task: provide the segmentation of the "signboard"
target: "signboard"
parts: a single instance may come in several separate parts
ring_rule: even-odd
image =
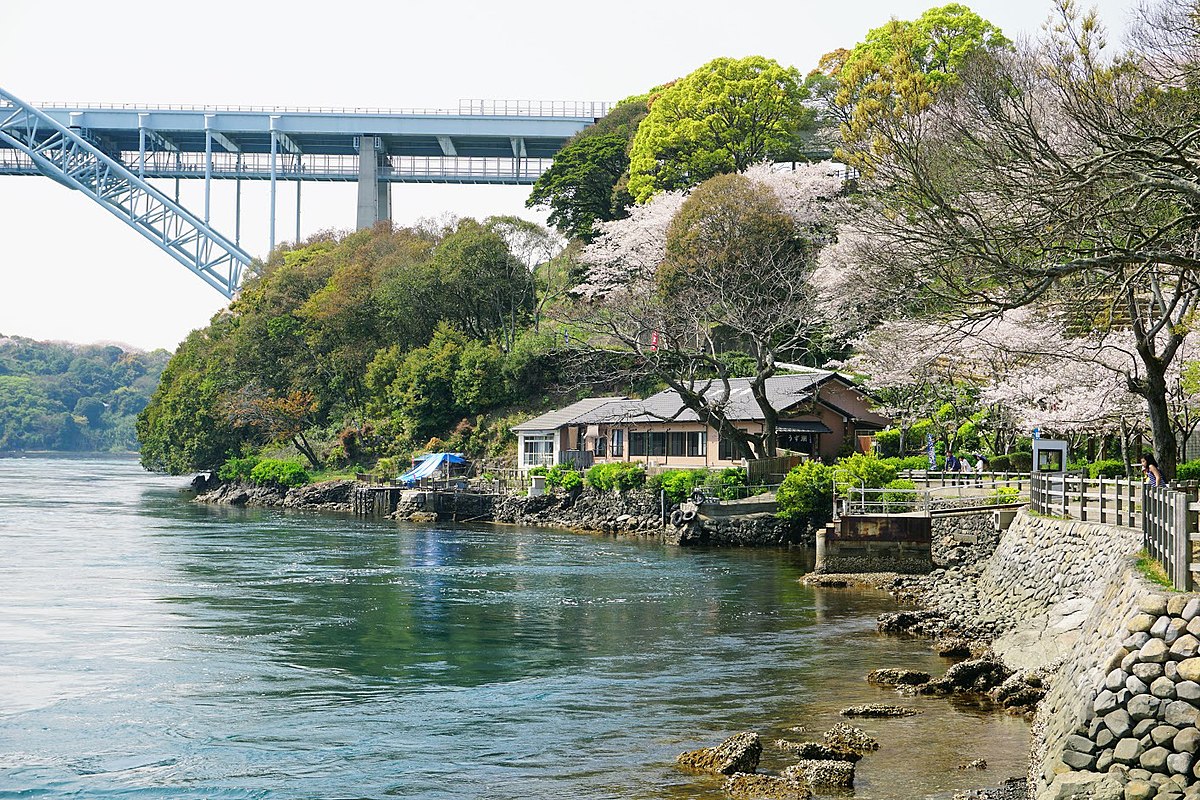
[[[1067,454],[1067,442],[1062,440],[1034,439],[1032,443],[1033,449],[1033,471],[1040,473],[1062,474],[1066,472]]]

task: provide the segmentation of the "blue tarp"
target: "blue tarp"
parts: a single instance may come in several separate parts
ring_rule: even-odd
[[[419,480],[433,476],[444,465],[466,463],[466,459],[461,455],[453,453],[436,453],[424,457],[409,471],[399,476],[398,480],[403,483],[410,484],[415,483]]]

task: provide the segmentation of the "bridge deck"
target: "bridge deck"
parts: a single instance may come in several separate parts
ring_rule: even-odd
[[[144,177],[270,180],[272,140],[276,139],[275,179],[294,181],[357,181],[361,137],[373,137],[382,160],[379,181],[530,184],[549,166],[554,155],[570,137],[589,126],[608,109],[604,103],[492,104],[469,100],[456,111],[305,110],[132,106],[115,107],[51,104],[41,110],[57,122],[82,133],[101,150]],[[0,175],[39,175],[35,165],[19,152],[0,145]]]

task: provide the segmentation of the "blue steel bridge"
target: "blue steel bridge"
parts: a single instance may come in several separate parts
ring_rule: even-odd
[[[276,245],[276,202],[281,182],[293,181],[296,195],[296,236],[299,240],[301,183],[308,181],[357,182],[357,224],[360,229],[390,218],[390,188],[393,183],[533,184],[568,138],[606,114],[608,104],[587,102],[461,101],[457,109],[289,108],[107,105],[58,103],[29,104],[0,88],[0,176],[44,176],[87,195],[227,297],[233,297],[253,259],[241,248],[241,181],[269,181],[270,248]],[[236,181],[233,236],[225,235],[211,227],[212,181]],[[204,181],[203,208],[185,208],[178,199],[182,180]]]

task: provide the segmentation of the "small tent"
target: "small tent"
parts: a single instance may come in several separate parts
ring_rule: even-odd
[[[432,477],[438,474],[444,467],[448,475],[451,464],[463,464],[467,461],[461,454],[451,453],[437,453],[422,457],[411,470],[399,476],[398,480],[405,484],[414,484],[423,479]]]

